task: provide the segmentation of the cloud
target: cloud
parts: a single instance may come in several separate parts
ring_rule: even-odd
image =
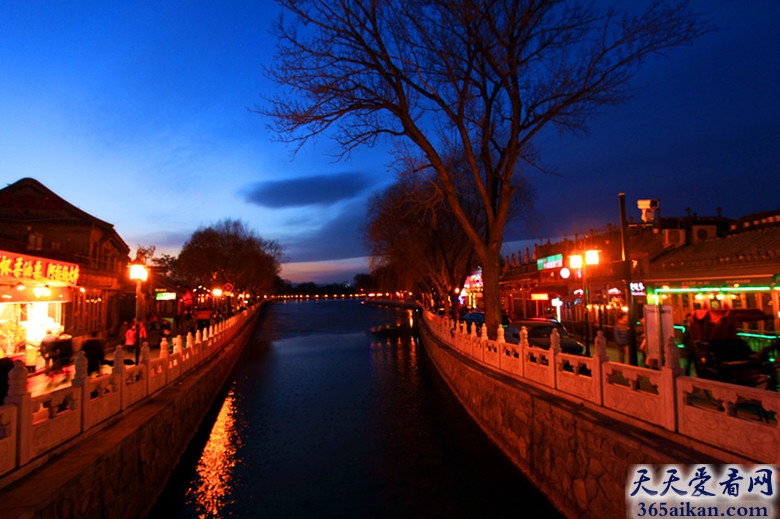
[[[315,229],[288,236],[284,241],[285,252],[292,262],[313,262],[366,256],[369,252],[363,245],[360,228],[365,220],[366,212],[365,200],[359,199],[339,206],[328,211],[328,219]]]
[[[339,283],[344,282],[352,282],[357,273],[369,273],[368,261],[368,257],[359,257],[328,261],[316,262],[287,263],[282,265],[282,270],[281,277],[294,283],[311,282],[323,284]]]
[[[264,207],[277,209],[282,208],[322,205],[332,205],[344,200],[348,200],[356,197],[370,185],[370,178],[367,174],[358,172],[345,172],[341,173],[319,175],[252,184],[242,191],[242,196],[249,203]]]

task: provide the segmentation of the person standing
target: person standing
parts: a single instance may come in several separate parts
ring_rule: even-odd
[[[628,356],[629,330],[628,316],[625,314],[621,314],[614,328],[614,339],[618,349],[619,362],[625,364]]]
[[[130,353],[135,351],[136,343],[136,326],[137,320],[134,318],[130,324],[125,332],[124,339],[124,347],[126,352]]]
[[[684,328],[685,326],[681,341],[684,347],[684,350],[687,362],[686,361],[685,374],[686,376],[690,376],[696,357],[695,347],[691,333],[692,321],[692,316],[689,312],[685,317]]]
[[[105,349],[104,342],[98,338],[96,332],[92,332],[89,339],[82,344],[82,351],[84,351],[87,362],[87,371],[88,375],[95,374],[100,374],[101,365],[106,364],[105,355]]]
[[[147,331],[143,322],[142,320],[139,324],[139,336],[140,334],[139,345],[141,347],[143,347],[144,342],[148,340]]]

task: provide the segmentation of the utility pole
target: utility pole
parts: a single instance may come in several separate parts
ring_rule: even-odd
[[[623,268],[623,275],[625,282],[625,287],[627,296],[629,329],[628,328],[629,350],[629,363],[634,366],[638,366],[638,356],[636,336],[636,316],[631,285],[631,259],[630,255],[627,231],[627,223],[625,201],[625,193],[621,192],[619,196],[621,231],[621,244]]]

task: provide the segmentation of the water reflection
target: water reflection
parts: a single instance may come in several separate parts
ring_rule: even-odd
[[[522,516],[525,507],[533,508],[543,517],[560,517],[476,426],[431,365],[425,350],[413,334],[415,313],[351,302],[319,302],[272,305],[234,370],[224,403],[206,424],[164,491],[153,517],[178,518],[248,516],[274,518],[394,519],[398,517],[446,517],[451,519],[481,517],[490,509],[493,518]],[[372,331],[389,323],[405,330]]]
[[[230,503],[230,496],[234,486],[234,470],[237,463],[236,453],[243,445],[243,440],[239,434],[236,419],[236,400],[234,391],[232,388],[226,397],[213,426],[211,433],[196,467],[198,485],[187,490],[186,500],[195,505],[198,517],[203,518],[220,517],[225,506]]]

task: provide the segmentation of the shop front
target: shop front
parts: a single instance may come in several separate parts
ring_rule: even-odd
[[[776,275],[752,276],[724,278],[711,277],[687,280],[654,280],[648,292],[648,301],[654,304],[664,304],[672,307],[674,322],[681,329],[686,321],[686,317],[695,311],[706,310],[759,310],[766,315],[767,319],[741,323],[739,335],[745,339],[755,351],[759,351],[780,337],[780,314],[777,310],[780,306],[780,276]]]
[[[48,333],[56,335],[68,331],[73,290],[78,288],[79,266],[75,264],[0,250],[0,357],[9,357],[21,360],[32,370],[42,362],[39,355],[40,343]]]

